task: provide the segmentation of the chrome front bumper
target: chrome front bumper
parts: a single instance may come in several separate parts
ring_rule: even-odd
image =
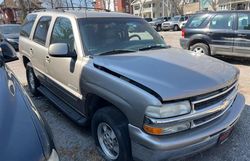
[[[130,138],[131,138],[132,153],[135,160],[152,161],[164,160],[169,159],[173,159],[185,156],[199,152],[211,147],[217,143],[219,138],[220,134],[235,124],[239,118],[245,106],[245,100],[244,95],[238,94],[235,100],[228,111],[222,116],[211,122],[202,126],[189,130],[182,132],[170,135],[162,136],[154,136],[147,134],[139,128],[132,126],[134,125],[129,125]]]

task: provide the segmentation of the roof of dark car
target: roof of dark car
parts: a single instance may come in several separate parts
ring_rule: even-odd
[[[203,11],[195,13],[197,14],[209,14],[224,13],[236,13],[249,12],[250,14],[250,11],[242,10],[224,10],[222,11]]]

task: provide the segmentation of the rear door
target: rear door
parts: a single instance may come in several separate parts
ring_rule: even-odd
[[[234,23],[235,15],[234,13],[218,13],[211,19],[209,25],[209,30],[205,33],[209,36],[211,40],[210,49],[211,47],[211,52],[212,54],[225,55],[232,55],[233,51],[234,40],[235,34],[235,29],[234,31],[235,25]]]
[[[28,57],[30,57],[30,54],[29,49],[31,48],[29,48],[31,40],[30,39],[30,35],[34,27],[33,26],[37,16],[36,14],[29,14],[25,19],[23,24],[22,25],[20,33],[19,42],[19,50],[20,54],[24,55]]]
[[[234,55],[242,57],[250,57],[250,13],[248,12],[243,13],[242,11],[242,13],[238,13],[237,22],[237,28],[235,40],[233,52],[234,52]]]
[[[45,64],[46,56],[48,52],[48,50],[46,46],[47,36],[51,20],[51,16],[44,16],[40,17],[37,23],[34,34],[33,35],[33,40],[29,46],[26,47],[29,48],[29,52],[31,56],[32,64],[33,68],[34,68],[37,75],[42,82],[42,84],[45,80],[46,71],[45,68]]]

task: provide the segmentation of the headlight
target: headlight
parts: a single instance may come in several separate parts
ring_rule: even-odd
[[[183,102],[179,102],[166,104],[161,107],[149,106],[146,109],[146,113],[145,111],[146,116],[148,116],[154,118],[165,118],[177,116],[186,114],[190,113],[191,109],[191,105],[190,105],[189,101],[181,101]]]
[[[59,158],[57,152],[53,149],[51,154],[48,160],[49,161],[59,161]]]

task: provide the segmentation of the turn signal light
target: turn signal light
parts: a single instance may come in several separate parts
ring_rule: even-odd
[[[150,126],[146,124],[144,126],[144,130],[148,133],[154,135],[163,135],[163,131],[164,132],[162,128],[154,127]]]

